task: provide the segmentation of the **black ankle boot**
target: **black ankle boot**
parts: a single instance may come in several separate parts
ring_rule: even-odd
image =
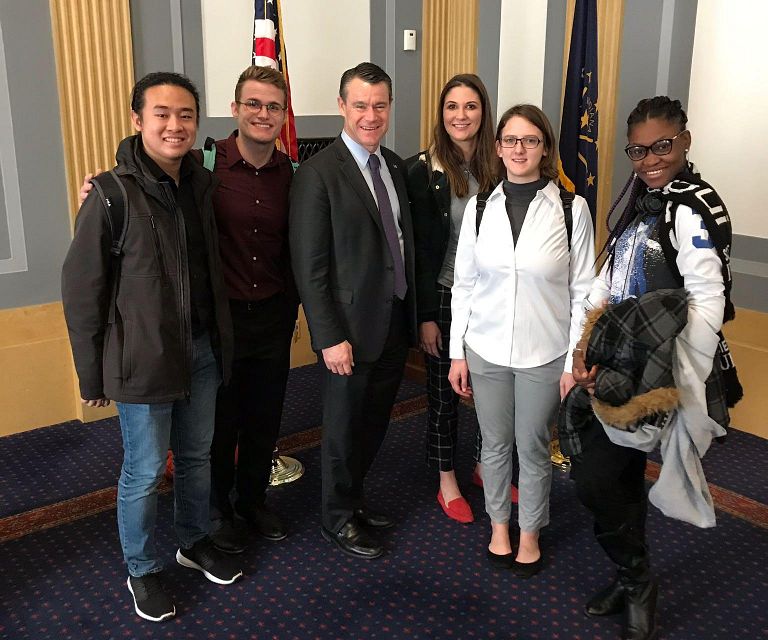
[[[653,640],[657,637],[658,631],[656,620],[657,582],[647,573],[641,578],[634,577],[622,572],[619,582],[623,589],[625,596],[625,608],[622,640]]]
[[[593,617],[614,615],[622,612],[625,607],[625,595],[624,588],[617,577],[612,583],[594,595],[585,605],[585,613],[589,616]]]

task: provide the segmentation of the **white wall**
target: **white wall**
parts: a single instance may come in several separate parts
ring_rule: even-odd
[[[358,0],[334,0],[331,5],[315,0],[282,0],[280,4],[282,15],[283,35],[288,60],[294,115],[337,115],[336,101],[339,79],[344,70],[370,58],[370,16],[369,3]],[[201,0],[205,70],[206,106],[208,116],[218,117],[231,115],[230,106],[237,77],[251,62],[253,26],[253,0]]]
[[[499,70],[497,112],[499,116],[512,105],[524,102],[541,106],[543,96],[547,6],[547,2],[532,2],[528,0],[502,0],[499,57]]]
[[[701,171],[703,178],[715,186],[726,204],[732,219],[733,233],[768,238],[768,217],[765,202],[765,177],[768,136],[768,77],[765,60],[765,26],[768,22],[768,2],[749,0],[699,0],[694,44],[688,112],[692,137],[691,158]]]

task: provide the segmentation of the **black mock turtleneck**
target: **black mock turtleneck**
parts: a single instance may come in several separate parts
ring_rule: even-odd
[[[503,189],[505,196],[505,204],[512,231],[514,243],[516,245],[523,225],[528,208],[538,191],[544,188],[550,181],[546,178],[541,178],[533,182],[521,184],[511,182],[506,179],[503,180]]]

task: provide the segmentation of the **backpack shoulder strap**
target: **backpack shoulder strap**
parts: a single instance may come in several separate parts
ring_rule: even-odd
[[[114,257],[121,256],[128,224],[128,215],[127,196],[124,186],[113,169],[94,177],[91,181],[102,201],[110,228],[112,237],[110,253]]]
[[[567,235],[568,247],[569,253],[571,250],[572,239],[573,219],[572,206],[575,198],[575,194],[561,187],[560,190],[560,197],[563,208],[565,226]]]
[[[212,172],[214,171],[216,159],[216,151],[215,140],[210,137],[206,137],[202,151],[204,168]]]
[[[129,222],[129,211],[128,200],[124,185],[113,169],[94,177],[91,181],[102,202],[110,229],[111,235],[110,257],[111,255],[110,268],[111,288],[108,323],[114,322],[115,316],[115,309],[123,248]]]
[[[479,229],[482,221],[484,211],[486,207],[488,197],[489,197],[492,191],[485,191],[477,193],[476,208],[476,237],[479,233]]]

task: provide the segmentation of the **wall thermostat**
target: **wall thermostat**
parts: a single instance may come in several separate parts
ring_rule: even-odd
[[[404,32],[403,51],[416,51],[416,30],[410,29],[406,29]]]

